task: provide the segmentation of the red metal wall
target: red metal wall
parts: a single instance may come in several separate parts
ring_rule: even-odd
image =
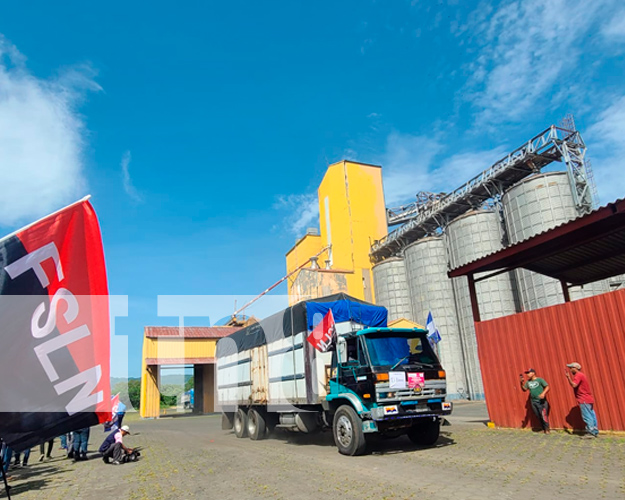
[[[519,388],[519,374],[530,367],[535,368],[538,376],[544,378],[551,387],[548,397],[551,408],[551,424],[553,428],[583,429],[584,427],[572,390],[564,374],[566,363],[578,361],[591,382],[596,402],[595,406],[600,429],[625,430],[625,289],[564,304],[476,323],[476,332],[487,405],[491,420],[498,426],[518,428],[538,425],[527,403],[528,395]]]

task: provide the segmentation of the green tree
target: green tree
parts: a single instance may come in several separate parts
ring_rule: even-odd
[[[191,375],[186,381],[184,388],[185,392],[187,392],[191,389],[194,388],[194,377]]]

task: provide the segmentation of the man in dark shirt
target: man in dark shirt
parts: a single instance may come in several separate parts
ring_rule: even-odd
[[[586,433],[585,438],[593,438],[598,436],[598,425],[595,411],[594,410],[594,399],[589,382],[585,374],[581,372],[581,365],[575,361],[566,365],[569,370],[565,370],[565,374],[569,383],[574,391],[575,397],[580,408],[583,419],[586,425]]]
[[[540,422],[544,433],[549,435],[550,431],[548,415],[549,411],[549,406],[546,395],[549,390],[549,385],[545,380],[536,376],[536,371],[532,368],[530,368],[524,372],[527,377],[527,381],[524,380],[523,374],[520,375],[520,384],[523,391],[530,391],[530,399],[532,408]]]
[[[117,465],[123,463],[125,454],[130,454],[134,451],[123,444],[123,437],[131,433],[128,426],[124,424],[119,430],[111,432],[100,446],[99,451],[102,455],[103,461],[108,464],[110,459],[113,459],[112,464]]]

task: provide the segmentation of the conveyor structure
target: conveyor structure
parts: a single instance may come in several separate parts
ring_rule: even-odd
[[[469,181],[448,194],[420,193],[416,202],[396,209],[387,209],[388,226],[402,224],[386,236],[373,244],[370,255],[373,262],[379,262],[398,253],[409,244],[423,237],[439,233],[451,221],[470,210],[478,208],[488,200],[499,199],[507,189],[526,177],[538,172],[553,162],[564,162],[568,173],[576,207],[581,215],[593,209],[593,196],[586,164],[586,146],[579,132],[575,130],[569,130],[552,125]]]

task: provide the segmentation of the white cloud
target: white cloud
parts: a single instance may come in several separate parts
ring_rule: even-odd
[[[595,121],[584,134],[585,141],[589,145],[589,152],[593,167],[594,175],[601,202],[603,204],[625,196],[625,95],[614,100],[612,104],[606,108],[600,113]]]
[[[612,17],[610,19],[604,26],[602,30],[602,34],[608,39],[614,39],[622,41],[625,41],[625,9],[622,9]]]
[[[490,150],[459,152],[443,160],[440,165],[432,174],[434,189],[449,192],[461,186],[501,159],[509,152],[509,148],[502,145]]]
[[[86,90],[100,90],[99,86],[95,83],[93,70],[86,66],[66,69],[53,79],[40,79],[28,72],[23,55],[0,34],[0,174],[3,189],[0,199],[0,226],[12,226],[39,218],[86,194],[87,183],[84,174],[84,162],[83,158],[85,126],[76,108],[83,98]]]
[[[486,19],[478,10],[469,24],[468,31],[478,46],[476,57],[466,68],[470,74],[467,97],[477,110],[476,120],[478,125],[494,125],[508,121],[521,121],[530,119],[535,111],[559,104],[555,99],[564,100],[569,92],[561,92],[571,87],[568,78],[577,69],[577,64],[589,34],[593,33],[609,8],[615,5],[615,0],[597,0],[590,2],[583,0],[520,0],[504,4]]]
[[[126,151],[122,156],[121,165],[123,185],[125,191],[128,196],[136,202],[142,202],[143,198],[141,194],[137,191],[132,182],[129,170],[129,166],[131,161],[131,155],[130,151]]]
[[[387,205],[392,206],[414,201],[416,193],[420,191],[449,192],[459,187],[503,157],[507,151],[506,147],[500,146],[491,150],[477,151],[462,151],[448,156],[444,155],[444,147],[440,136],[435,137],[403,134],[392,132],[387,139],[386,150],[380,161],[383,167],[384,188]]]
[[[303,235],[308,227],[318,227],[319,210],[317,194],[290,194],[292,195],[279,196],[274,205],[274,209],[288,212],[284,220],[287,230],[299,237]]]
[[[387,138],[385,151],[380,160],[383,170],[384,187],[386,203],[390,206],[412,201],[418,191],[431,189],[431,183],[430,172],[434,158],[442,151],[442,144],[435,138],[427,136],[403,134],[392,132]]]

